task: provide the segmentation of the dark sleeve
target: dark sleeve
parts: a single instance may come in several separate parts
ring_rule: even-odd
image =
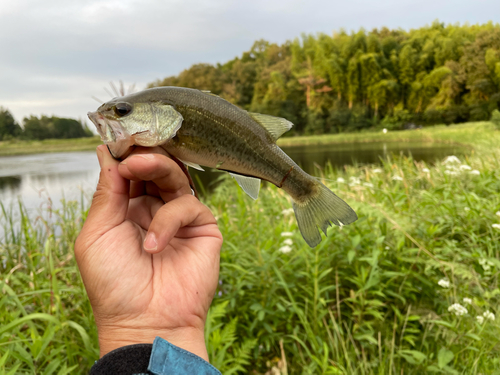
[[[153,344],[137,344],[119,348],[105,355],[94,364],[91,369],[90,375],[118,374],[122,375],[145,374],[151,374],[148,370]]]
[[[129,375],[145,374],[158,375],[174,374],[177,375],[222,375],[219,371],[208,362],[194,354],[176,346],[159,337],[156,337],[153,344],[138,344],[119,348],[105,355],[95,363],[91,370],[90,375],[112,374]]]

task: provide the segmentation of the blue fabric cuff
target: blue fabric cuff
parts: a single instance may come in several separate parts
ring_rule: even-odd
[[[153,344],[148,370],[155,375],[175,374],[182,375],[191,375],[196,374],[205,375],[221,375],[221,373],[212,365],[203,359],[192,353],[173,345],[160,337],[156,337]]]

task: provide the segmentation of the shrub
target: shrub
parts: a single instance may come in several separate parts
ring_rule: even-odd
[[[492,113],[490,121],[496,126],[496,128],[500,130],[500,111],[497,109],[495,109]]]

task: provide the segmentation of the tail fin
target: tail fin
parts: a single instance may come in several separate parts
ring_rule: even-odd
[[[352,208],[320,182],[318,182],[319,186],[319,193],[303,203],[293,201],[293,207],[300,231],[307,244],[311,247],[317,246],[321,241],[321,236],[317,227],[319,227],[326,235],[328,226],[331,226],[330,222],[338,226],[346,225],[356,221],[358,217]]]

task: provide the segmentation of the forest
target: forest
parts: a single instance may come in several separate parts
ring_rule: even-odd
[[[31,140],[80,138],[95,136],[86,125],[80,121],[68,118],[62,118],[54,116],[49,117],[44,115],[38,117],[32,115],[23,119],[23,128],[17,123],[11,113],[7,109],[0,107],[0,141],[5,140],[18,139]]]
[[[480,25],[446,25],[436,20],[432,25],[410,30],[391,30],[385,27],[368,32],[363,29],[351,33],[341,30],[332,34],[305,35],[280,45],[261,40],[255,42],[249,51],[221,65],[196,64],[177,75],[153,82],[148,86],[179,86],[208,90],[249,111],[269,114],[289,119],[296,125],[287,135],[336,133],[374,128],[402,129],[437,124],[445,124],[489,120],[493,111],[498,110],[500,101],[500,25],[491,23]]]

